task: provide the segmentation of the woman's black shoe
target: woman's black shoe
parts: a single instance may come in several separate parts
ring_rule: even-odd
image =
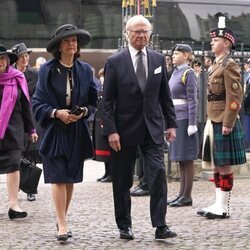
[[[27,196],[27,200],[30,201],[35,201],[36,199],[36,198],[35,194],[31,193],[28,193]]]
[[[61,235],[57,235],[56,237],[59,242],[59,243],[63,244],[67,242],[68,238],[68,234],[63,234]]]
[[[27,212],[21,212],[13,210],[10,208],[8,212],[8,215],[11,220],[14,219],[18,219],[27,217]]]
[[[70,230],[67,232],[68,238],[72,238],[73,236],[72,232]],[[57,233],[59,230],[58,223],[56,223]]]
[[[180,197],[181,196],[177,196],[171,200],[169,200],[167,201],[167,205],[171,205],[170,204],[177,201]]]
[[[73,236],[72,232],[70,230],[67,232],[68,238],[72,238]]]
[[[174,207],[179,207],[188,206],[192,206],[192,199],[190,198],[180,197],[177,201],[170,203],[169,206]]]

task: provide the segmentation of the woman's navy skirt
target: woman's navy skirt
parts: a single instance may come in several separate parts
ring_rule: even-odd
[[[234,127],[232,132],[228,135],[222,135],[222,123],[214,123],[213,121],[214,139],[214,162],[215,166],[227,166],[238,165],[246,163],[246,158],[244,142],[244,135],[240,121],[237,118],[237,120]]]
[[[64,156],[60,156],[58,157],[50,158],[46,157],[42,157],[43,161],[43,165],[44,181],[46,183],[77,183],[82,182],[83,178],[83,170],[84,162],[82,161],[77,161],[69,162]]]

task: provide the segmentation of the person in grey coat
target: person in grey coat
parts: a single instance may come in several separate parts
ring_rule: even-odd
[[[16,54],[18,58],[17,62],[13,65],[15,68],[23,73],[26,79],[28,86],[29,94],[31,102],[32,104],[32,97],[35,91],[36,86],[38,78],[38,74],[36,70],[32,68],[29,64],[30,54],[32,51],[28,49],[24,43],[20,43],[15,45],[12,47],[12,52]],[[35,127],[39,137],[39,140],[35,143],[30,143],[28,139],[28,136],[25,136],[25,148],[23,153],[24,157],[28,159],[30,161],[35,164],[37,163],[41,163],[41,157],[38,152],[40,142],[41,134],[41,130],[37,122],[33,119],[34,121]],[[34,201],[37,199],[36,198],[35,194],[29,193],[27,195],[27,200],[30,201]]]

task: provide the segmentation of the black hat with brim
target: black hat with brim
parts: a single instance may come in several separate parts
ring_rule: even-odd
[[[7,55],[9,57],[10,61],[10,65],[11,65],[17,61],[18,60],[18,56],[14,53],[7,51],[5,47],[4,46],[0,44],[0,56],[3,55]]]
[[[33,51],[29,49],[28,50],[25,44],[23,43],[21,43],[19,44],[14,45],[11,49],[13,53],[17,54],[17,56],[19,56],[25,53],[31,54],[30,53]]]
[[[232,49],[235,49],[236,48],[235,43],[235,37],[233,31],[229,28],[215,28],[210,31],[210,36],[211,38],[220,37],[225,38],[230,41],[232,45]]]
[[[79,29],[75,26],[71,24],[64,24],[56,29],[55,34],[53,35],[46,48],[49,53],[50,51],[50,53],[57,47],[59,42],[64,38],[77,35],[79,45],[82,46],[88,44],[91,38],[91,36],[88,31],[87,31],[83,29]]]
[[[186,44],[177,44],[173,47],[172,52],[173,53],[174,51],[178,51],[192,53],[192,49],[190,45]]]

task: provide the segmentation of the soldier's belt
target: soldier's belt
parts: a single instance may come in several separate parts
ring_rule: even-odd
[[[222,101],[226,99],[226,98],[225,94],[208,94],[207,97],[208,102],[215,101]]]

